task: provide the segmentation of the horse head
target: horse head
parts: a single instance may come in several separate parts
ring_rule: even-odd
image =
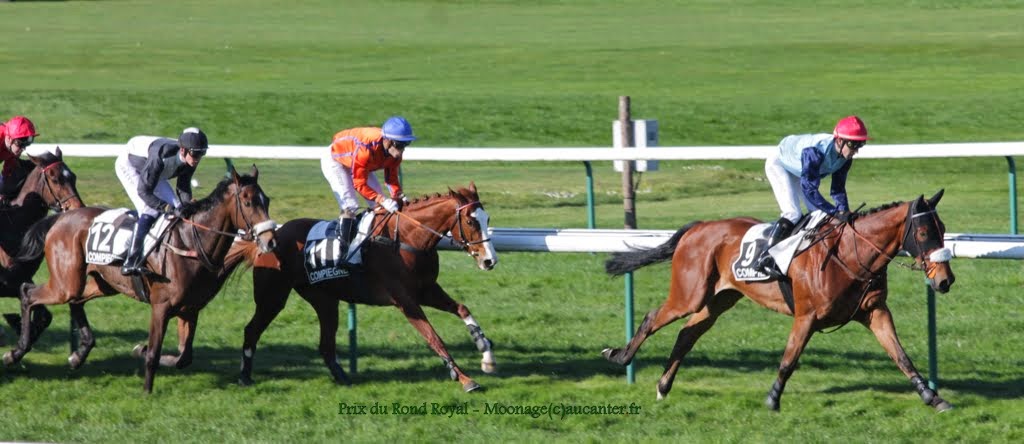
[[[479,200],[475,184],[471,183],[469,188],[461,188],[457,191],[449,189],[447,194],[437,194],[412,201],[394,217],[387,217],[386,222],[378,226],[375,234],[388,233],[403,233],[401,243],[418,250],[429,250],[435,248],[442,239],[448,237],[453,245],[458,246],[476,260],[480,269],[491,270],[497,262],[497,255],[487,235],[487,226],[489,217]]]
[[[235,204],[231,215],[232,223],[237,227],[246,229],[242,239],[249,240],[255,240],[261,253],[267,253],[273,250],[276,244],[275,235],[276,223],[269,217],[269,209],[270,201],[257,182],[259,171],[254,164],[248,176],[239,176],[233,166],[231,170],[231,185],[227,188],[233,196]]]
[[[933,290],[943,293],[948,292],[955,279],[949,263],[952,256],[951,250],[944,247],[944,236],[946,229],[935,209],[945,190],[939,190],[931,199],[925,199],[923,195],[910,203],[906,217],[901,245],[915,260],[916,266],[924,270],[929,284]]]
[[[449,194],[461,196],[460,204],[456,209],[456,218],[455,227],[451,230],[453,241],[477,261],[478,267],[483,270],[492,270],[498,261],[497,254],[488,235],[489,216],[479,198],[475,183],[470,182],[469,188],[460,188],[456,191],[449,190]]]
[[[39,196],[44,204],[55,211],[60,212],[84,206],[76,187],[76,176],[63,161],[61,151],[58,146],[54,153],[45,151],[37,156],[27,156],[34,166],[26,177],[19,194],[13,203],[20,206],[24,205],[28,197],[33,194]]]

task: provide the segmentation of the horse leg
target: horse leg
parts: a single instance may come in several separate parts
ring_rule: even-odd
[[[41,334],[50,324],[52,320],[52,314],[45,305],[37,305],[32,307],[31,312],[31,321],[32,326],[30,330],[30,342],[35,343]],[[13,330],[20,332],[21,328],[21,320],[22,318],[20,314],[10,314],[5,316],[6,320]],[[0,338],[3,338],[3,331],[0,327]]]
[[[10,366],[16,364],[31,350],[33,342],[30,335],[31,322],[22,322],[20,326],[19,338],[14,348],[3,355],[3,361],[6,366]],[[31,292],[37,288],[33,283],[23,283],[20,289],[20,297],[21,319],[30,319],[31,307]]]
[[[446,348],[442,340],[427,319],[421,307],[415,304],[399,304],[398,306],[408,320],[426,340],[431,349],[441,357],[444,363],[450,372],[450,377],[462,384],[464,391],[469,392],[477,390],[482,387],[474,381],[463,372],[456,364]]]
[[[497,372],[496,363],[492,350],[493,344],[491,340],[486,337],[466,306],[454,300],[435,282],[423,290],[421,304],[457,315],[465,324],[477,348],[482,353],[481,370],[485,373],[492,374]]]
[[[895,362],[900,370],[908,377],[924,403],[934,408],[940,412],[950,410],[953,406],[941,398],[936,391],[929,387],[905,352],[898,338],[891,313],[886,305],[882,304],[869,313],[868,318],[862,321],[874,334],[891,359]]]
[[[167,301],[151,305],[151,316],[148,346],[145,355],[145,369],[144,392],[148,394],[152,393],[155,376],[160,364],[160,354],[167,326],[169,320],[167,315],[169,310]]]
[[[621,349],[606,348],[602,351],[602,355],[609,361],[623,365],[628,365],[633,359],[644,341],[665,326],[674,321],[693,313],[690,311],[683,311],[676,309],[670,307],[668,301],[657,309],[648,312],[643,321],[636,331],[633,337],[626,347]]]
[[[285,306],[291,291],[290,282],[277,273],[259,269],[253,269],[253,281],[254,285],[253,296],[255,307],[254,314],[244,330],[241,368],[238,380],[239,384],[245,386],[252,385],[254,381],[252,377],[254,355],[258,341],[263,333]]]
[[[72,294],[80,294],[81,287],[74,289],[58,288],[54,290],[52,280],[45,285],[38,287],[29,282],[23,283],[20,289],[21,319],[28,319],[30,322],[22,322],[18,341],[14,349],[4,354],[3,361],[5,365],[13,365],[20,361],[32,348],[41,330],[34,337],[32,333],[33,325],[49,324],[49,314],[49,310],[44,310],[46,314],[38,321],[34,321],[32,315],[36,306],[64,303],[70,299]]]
[[[74,303],[70,305],[70,314],[73,321],[78,330],[79,338],[79,346],[67,359],[72,370],[76,370],[83,365],[95,344],[95,340],[84,309],[84,303]]]
[[[648,313],[625,349],[617,349],[607,348],[602,351],[602,355],[608,360],[623,365],[628,365],[632,360],[642,344],[646,339],[668,324],[698,311],[705,305],[705,301],[714,295],[712,279],[708,277],[697,279],[684,280],[688,274],[683,271],[673,269],[668,298],[660,307]],[[713,256],[708,256],[703,264],[694,265],[701,276],[712,275],[703,271],[713,269]]]
[[[159,364],[164,367],[173,367],[178,369],[182,369],[190,365],[192,361],[193,351],[192,345],[195,335],[198,318],[198,312],[189,312],[187,313],[180,313],[178,317],[177,332],[179,341],[178,344],[179,355],[164,354],[160,356]],[[141,354],[145,354],[146,348],[144,347]]]
[[[320,329],[319,354],[337,384],[344,385],[352,385],[350,380],[337,360],[336,336],[339,322],[338,305],[338,300],[327,296],[319,292],[314,298],[307,298],[313,307],[318,317]]]
[[[720,294],[712,298],[702,310],[693,315],[679,333],[664,372],[657,385],[657,399],[661,400],[668,394],[671,389],[682,359],[692,348],[697,340],[712,327],[720,315],[734,306],[737,301],[742,298],[742,294],[733,292]]]
[[[770,390],[765,402],[767,407],[771,410],[776,411],[780,410],[780,400],[785,387],[786,383],[796,368],[799,358],[807,344],[812,334],[812,328],[814,320],[813,315],[801,316],[795,319],[789,337],[782,361],[781,360],[777,378]]]

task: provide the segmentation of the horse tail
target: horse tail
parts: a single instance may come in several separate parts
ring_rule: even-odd
[[[40,265],[45,249],[45,239],[47,234],[60,214],[59,213],[43,219],[33,224],[23,238],[21,246],[16,257],[12,259],[10,266],[0,274],[0,284],[9,285],[14,285],[31,280],[32,276]]]
[[[619,276],[633,271],[650,264],[661,262],[671,259],[678,244],[682,236],[701,221],[695,221],[685,225],[676,232],[670,239],[661,245],[650,249],[636,249],[626,252],[613,253],[611,258],[605,264],[606,273],[615,276]]]
[[[46,236],[57,220],[61,213],[47,217],[33,224],[23,238],[21,247],[15,260],[15,264],[37,260],[41,258],[45,252],[45,242]]]

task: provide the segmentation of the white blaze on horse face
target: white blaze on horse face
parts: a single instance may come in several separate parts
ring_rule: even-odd
[[[489,215],[482,207],[478,207],[473,211],[472,215],[479,223],[482,237],[488,239],[489,228],[488,224],[489,220]],[[478,263],[483,263],[482,261],[490,260],[490,264],[491,268],[497,264],[498,260],[496,250],[494,249],[493,242],[488,241],[482,244],[485,248],[485,254],[483,258],[478,258]]]
[[[934,263],[938,263],[949,262],[952,257],[952,251],[948,248],[942,248],[934,251],[929,255],[929,260]]]

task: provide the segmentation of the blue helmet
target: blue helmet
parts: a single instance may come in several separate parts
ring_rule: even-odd
[[[398,116],[393,116],[386,121],[382,127],[382,133],[383,137],[393,140],[403,142],[410,142],[416,140],[410,124],[405,118]]]

